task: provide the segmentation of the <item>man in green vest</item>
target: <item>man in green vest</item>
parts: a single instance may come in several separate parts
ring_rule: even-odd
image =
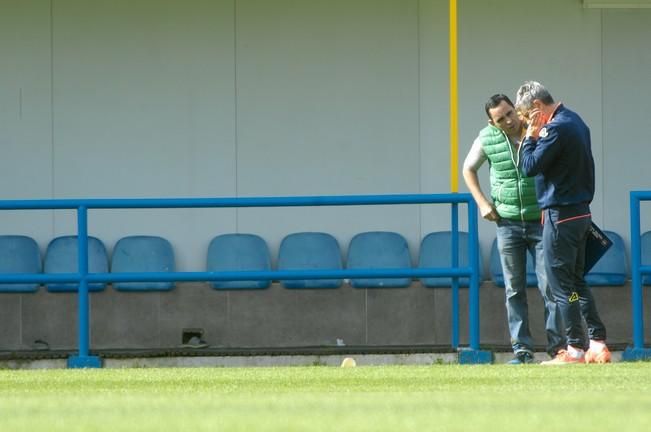
[[[497,224],[497,244],[504,277],[508,323],[512,347],[515,355],[509,364],[524,364],[533,362],[533,342],[529,327],[526,287],[526,267],[527,251],[534,258],[538,287],[544,302],[547,339],[547,352],[552,357],[565,348],[566,342],[561,314],[554,300],[546,277],[543,254],[541,212],[537,204],[534,178],[524,176],[519,169],[520,143],[525,130],[524,123],[519,117],[510,99],[502,94],[495,94],[489,100],[484,107],[490,123],[479,132],[464,162],[463,171],[464,179],[478,206],[481,217]],[[477,173],[485,161],[489,161],[491,200],[485,196],[480,186]]]

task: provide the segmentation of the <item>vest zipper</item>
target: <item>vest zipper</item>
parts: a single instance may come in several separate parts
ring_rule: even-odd
[[[519,170],[519,166],[520,146],[518,146],[518,151],[516,152],[514,158],[513,145],[509,137],[502,131],[507,140],[511,159],[514,165],[516,174],[516,186],[520,208],[520,216],[521,222],[524,222],[524,216],[523,212],[524,208],[522,195],[521,184],[521,179]]]

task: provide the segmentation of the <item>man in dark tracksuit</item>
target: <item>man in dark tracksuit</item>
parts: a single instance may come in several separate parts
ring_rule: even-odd
[[[549,283],[566,325],[568,348],[562,351],[552,360],[542,364],[562,364],[592,362],[599,363],[609,362],[611,356],[605,344],[606,330],[598,314],[592,294],[584,279],[585,250],[587,237],[591,222],[590,204],[593,198],[595,186],[593,161],[589,128],[577,114],[554,101],[547,89],[539,83],[530,80],[521,86],[517,93],[516,108],[529,124],[522,146],[521,167],[526,176],[536,175],[536,190],[538,202],[543,214],[543,247]],[[582,313],[588,324],[590,342],[586,340],[582,325]]]

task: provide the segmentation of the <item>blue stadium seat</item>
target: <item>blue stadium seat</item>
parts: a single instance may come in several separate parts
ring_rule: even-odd
[[[152,272],[175,272],[175,260],[173,248],[169,241],[157,236],[136,235],[121,238],[114,246],[111,263],[111,273]],[[113,287],[119,291],[168,291],[174,288],[175,282],[114,282]]]
[[[646,266],[651,265],[651,231],[647,231],[641,235],[641,265]],[[646,286],[651,286],[651,275],[642,275],[642,284]]]
[[[253,234],[233,234],[220,235],[212,239],[208,248],[207,261],[207,271],[215,272],[226,271],[271,271],[271,260],[267,243],[260,237]],[[213,281],[212,286],[216,289],[264,289],[270,287],[270,280],[253,280],[251,281]]]
[[[44,273],[77,273],[78,269],[78,253],[77,236],[62,236],[54,239],[50,242],[46,250],[44,262]],[[98,238],[88,236],[88,269],[89,273],[108,273],[108,258],[105,246]],[[78,290],[78,283],[51,283],[46,285],[49,292],[69,292]],[[106,284],[97,282],[88,284],[89,291],[102,291]]]
[[[497,243],[497,239],[494,239],[491,249],[490,260],[490,273],[493,281],[496,286],[504,288],[505,286],[503,273]],[[527,253],[526,272],[526,286],[533,287],[537,286],[537,278],[534,265],[534,260],[531,254]]]
[[[29,237],[18,235],[2,235],[0,238],[0,273],[42,273],[42,266],[39,248],[35,240]],[[0,292],[32,293],[38,290],[39,284],[35,283],[14,284],[12,283],[0,283]]]
[[[424,237],[420,245],[419,264],[419,268],[438,268],[451,267],[452,234],[450,230],[430,233]],[[459,232],[459,267],[468,266],[468,247],[469,237],[467,232]],[[432,288],[445,287],[452,287],[452,277],[427,277],[421,279],[424,286]],[[459,287],[469,287],[469,281],[468,277],[459,277]],[[482,269],[481,256],[479,262],[480,266],[479,271],[481,280]]]
[[[343,269],[341,251],[337,241],[331,234],[316,232],[302,232],[288,235],[282,240],[279,250],[278,263],[278,270],[339,270]],[[282,280],[281,283],[287,288],[339,288],[342,283],[342,279],[322,279],[320,280]]]
[[[377,231],[360,233],[354,236],[351,241],[348,250],[347,269],[375,269],[398,268],[411,268],[411,259],[407,242],[403,236],[394,232],[381,232]],[[408,287],[411,283],[411,278],[361,278],[351,280],[351,285],[356,288],[383,288],[387,287],[396,288]]]
[[[603,231],[613,243],[612,245],[593,267],[585,277],[586,282],[591,286],[620,286],[625,284],[628,275],[626,254],[623,239],[617,233],[610,231]]]

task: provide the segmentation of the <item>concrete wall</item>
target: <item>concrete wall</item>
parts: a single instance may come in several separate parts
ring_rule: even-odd
[[[210,0],[166,1],[2,0],[0,4],[0,149],[0,196],[6,198],[256,196],[329,194],[440,193],[450,191],[447,2],[432,0],[303,0]],[[593,206],[594,218],[603,228],[619,232],[628,243],[628,190],[650,188],[645,166],[650,151],[644,126],[651,89],[645,80],[651,67],[651,10],[583,9],[580,0],[548,0],[541,20],[531,19],[540,2],[513,0],[489,2],[459,1],[460,164],[478,130],[486,123],[483,102],[493,92],[513,93],[522,81],[533,78],[546,83],[555,97],[581,113],[591,127],[597,171],[597,192]],[[283,236],[296,231],[325,231],[334,234],[343,246],[357,231],[394,229],[407,237],[415,261],[420,239],[429,231],[449,229],[449,210],[443,206],[266,209],[91,211],[90,232],[111,247],[122,235],[161,234],[175,245],[179,270],[203,270],[208,241],[217,234],[237,231],[261,234],[275,252]],[[1,232],[32,235],[44,248],[52,237],[75,232],[74,212],[0,212]],[[480,237],[486,260],[494,234],[493,224],[480,222]],[[651,229],[651,216],[644,214],[642,230]],[[481,175],[487,191],[488,174]]]
[[[429,289],[415,282],[407,289],[356,289],[346,284],[335,290],[305,290],[287,289],[276,283],[269,290],[232,292],[216,291],[205,284],[181,284],[173,291],[162,293],[128,293],[115,291],[111,288],[91,295],[91,349],[176,349],[181,345],[183,329],[203,329],[205,342],[212,348],[256,348],[318,346],[336,346],[339,342],[351,346],[426,345],[451,346],[451,290],[444,288]],[[35,294],[3,294],[0,309],[3,325],[0,329],[0,350],[34,350],[37,340],[48,342],[50,349],[73,350],[77,347],[77,298],[75,293],[50,293],[42,290]],[[630,309],[630,285],[616,287],[598,287],[593,290],[602,317],[608,328],[609,344],[631,344],[632,322],[630,314],[621,312]],[[482,345],[505,348],[510,346],[504,303],[504,290],[486,281],[480,288],[480,340]],[[536,345],[543,350],[546,343],[542,301],[536,288],[529,288],[530,324]],[[460,344],[468,344],[468,312],[467,290],[463,288],[460,292]],[[651,323],[646,319],[645,331],[647,343],[651,341]],[[645,291],[645,310],[651,307],[648,287]]]

